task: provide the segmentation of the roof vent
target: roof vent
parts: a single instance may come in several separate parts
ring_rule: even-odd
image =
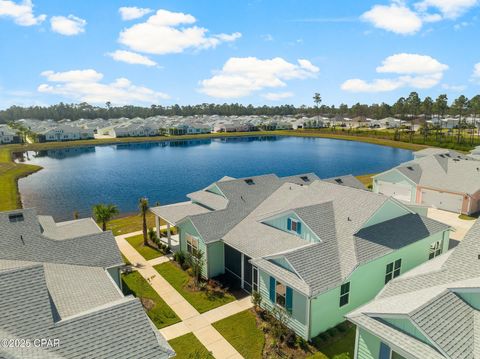
[[[308,176],[301,176],[300,179],[305,182],[309,182],[310,180]]]
[[[414,168],[410,166],[408,166],[407,169],[411,171],[414,171]]]
[[[451,155],[447,153],[448,154],[444,154],[446,155],[444,156],[451,157]]]
[[[341,178],[337,178],[336,177],[335,182],[339,184],[343,184],[343,180]]]
[[[246,179],[244,180],[246,184],[250,185],[254,185],[256,183],[252,180],[254,179],[248,178],[250,179]]]
[[[24,218],[23,213],[14,213],[9,215],[9,221],[13,223],[16,222],[24,221]]]
[[[445,155],[443,154],[438,155],[442,158],[445,158]]]

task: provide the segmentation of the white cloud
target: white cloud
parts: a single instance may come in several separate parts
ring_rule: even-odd
[[[200,82],[201,87],[199,91],[215,98],[236,98],[248,96],[257,91],[267,88],[279,88],[286,87],[285,81],[295,79],[304,79],[314,77],[319,71],[318,67],[314,66],[310,61],[303,59],[298,60],[298,64],[290,63],[280,57],[264,60],[253,57],[238,58],[234,57],[227,60],[222,69],[211,77]]]
[[[458,85],[442,84],[442,88],[448,90],[458,92],[464,91],[466,88],[466,86],[464,85]]]
[[[480,81],[480,63],[478,63],[474,65],[473,73],[472,76],[472,80],[475,81]]]
[[[116,61],[125,62],[131,64],[138,64],[148,66],[155,66],[158,64],[157,63],[146,56],[134,52],[123,50],[117,50],[113,53],[109,53],[107,54],[111,57]]]
[[[62,16],[55,16],[51,17],[50,21],[51,25],[51,30],[60,34],[67,36],[72,36],[80,34],[85,32],[85,27],[87,23],[86,20],[80,18],[73,15],[68,15],[68,17]]]
[[[443,77],[443,74],[449,67],[430,56],[424,55],[402,53],[390,56],[383,60],[382,65],[376,68],[377,73],[400,75],[394,78],[380,79],[376,79],[370,82],[360,79],[350,79],[346,81],[341,85],[341,89],[345,91],[356,92],[383,92],[392,91],[404,87],[408,87],[420,89],[430,88],[439,84]]]
[[[167,94],[155,91],[146,87],[134,85],[127,78],[117,78],[114,82],[106,84],[100,82],[103,78],[103,74],[91,69],[85,70],[75,70],[63,72],[45,71],[40,74],[50,83],[38,85],[38,92],[61,95],[71,99],[94,104],[102,104],[108,101],[118,105],[137,103],[144,103],[153,104],[170,97]]]
[[[472,8],[479,4],[479,0],[424,0],[415,4],[416,9],[421,12],[425,12],[433,8],[434,8],[440,12],[444,18],[449,19],[454,19],[459,17],[465,13]]]
[[[35,16],[33,13],[33,4],[31,0],[25,0],[19,3],[15,3],[14,1],[6,0],[0,0],[0,17],[6,17],[10,18],[17,24],[23,26],[28,26],[37,25],[41,23],[46,19],[46,15],[41,15]]]
[[[187,49],[199,49],[214,48],[222,42],[230,42],[239,38],[241,34],[237,32],[230,34],[220,34],[207,36],[208,29],[196,26],[187,26],[193,24],[197,21],[192,15],[164,10],[161,9],[151,16],[144,22],[136,24],[123,30],[119,36],[119,42],[133,50],[140,52],[152,54],[157,54],[180,53]]]
[[[273,101],[278,101],[284,99],[289,98],[294,96],[293,92],[276,92],[278,93],[268,92],[270,93],[263,94],[262,97],[268,100]]]
[[[272,35],[270,34],[263,34],[265,35],[261,35],[261,38],[265,41],[273,41],[274,39]]]
[[[122,20],[132,20],[140,18],[152,12],[153,10],[148,8],[130,7],[120,7],[119,10]]]
[[[432,56],[404,53],[400,53],[388,57],[382,61],[382,66],[377,67],[376,71],[380,73],[414,74],[429,74],[442,72],[448,69],[447,65],[442,64],[437,60],[431,57]]]
[[[414,34],[420,30],[422,26],[422,20],[419,15],[404,5],[403,3],[397,2],[387,5],[376,5],[362,15],[361,19],[372,24],[374,26],[381,29],[404,35],[409,35]]]

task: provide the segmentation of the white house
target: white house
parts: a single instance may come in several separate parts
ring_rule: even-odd
[[[19,141],[19,137],[15,131],[7,126],[8,125],[0,125],[0,144],[2,144],[15,143]]]

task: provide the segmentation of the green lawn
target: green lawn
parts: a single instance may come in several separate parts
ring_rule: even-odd
[[[222,335],[243,357],[247,359],[262,358],[262,354],[265,341],[264,333],[258,328],[257,328],[255,315],[250,310],[246,310],[217,322],[213,323],[214,328],[218,330]]]
[[[143,241],[143,235],[139,235],[135,236],[129,237],[126,238],[127,242],[131,244],[146,260],[150,260],[156,258],[157,258],[163,255],[163,253],[152,247],[148,246],[144,246]]]
[[[143,277],[137,272],[133,272],[128,274],[122,274],[122,280],[125,293],[134,295],[137,297],[153,299],[154,305],[151,309],[147,311],[147,314],[156,326],[157,328],[161,328],[180,322],[180,318],[175,313],[163,300]]]
[[[122,258],[125,264],[127,265],[131,265],[131,263],[123,254],[122,252],[121,254]]]
[[[474,216],[464,215],[466,214],[460,214],[459,217],[459,219],[466,220],[476,220],[480,217],[478,215]]]
[[[115,236],[123,234],[126,234],[142,230],[142,217],[138,214],[135,214],[127,216],[119,217],[112,220],[107,223],[107,230],[111,230]],[[147,212],[147,227],[151,228],[155,227],[155,223],[154,216],[151,212]]]
[[[373,178],[371,178],[377,174],[367,174],[365,175],[360,175],[355,177],[367,188],[371,188],[369,187],[373,185]]]
[[[209,297],[205,291],[191,291],[187,288],[185,288],[189,281],[189,275],[184,271],[177,267],[175,263],[167,262],[155,266],[154,268],[199,312],[202,313],[236,300],[232,295],[227,293],[224,297]]]
[[[193,333],[189,333],[174,339],[170,340],[169,343],[176,353],[176,358],[189,359],[207,359],[214,358],[196,337]]]
[[[355,326],[351,326],[343,336],[337,340],[333,340],[332,342],[328,342],[326,345],[322,345],[318,348],[316,348],[320,351],[309,358],[322,359],[326,358],[331,359],[353,359],[354,355],[355,338],[355,334],[356,330]]]

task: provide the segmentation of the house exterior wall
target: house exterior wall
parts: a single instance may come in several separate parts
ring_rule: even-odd
[[[215,277],[225,273],[224,250],[224,243],[221,241],[217,241],[219,242],[212,243],[207,246],[208,260],[208,278]]]
[[[380,223],[384,222],[391,219],[399,217],[403,215],[410,213],[408,210],[392,200],[388,200],[380,207],[368,221],[364,224],[363,228],[364,228]]]
[[[401,274],[409,270],[428,260],[430,244],[436,241],[443,239],[442,254],[448,250],[449,240],[449,231],[438,233],[372,261],[359,266],[345,282],[350,282],[350,288],[349,303],[339,308],[340,290],[340,286],[323,293],[311,300],[310,320],[311,324],[310,333],[311,338],[334,326],[345,320],[344,317],[347,313],[371,300],[385,286],[385,279],[386,265],[398,259],[402,259]]]
[[[373,189],[372,189],[374,193],[379,193],[378,181],[390,182],[388,183],[397,184],[403,186],[410,187],[411,191],[411,197],[410,201],[415,204],[416,196],[416,186],[398,171],[394,169],[374,176],[373,185]]]
[[[470,204],[469,213],[472,214],[476,213],[480,211],[480,190],[470,197]]]
[[[423,186],[419,186],[418,185],[417,190],[416,200],[418,204],[421,204],[423,199],[422,190],[425,190],[440,193],[445,193],[460,196],[464,199],[462,199],[461,213],[466,214],[475,213],[470,211],[470,197],[462,193],[449,191],[447,190],[440,190],[440,189]]]
[[[205,243],[198,232],[195,228],[190,220],[186,220],[178,225],[179,231],[179,235],[180,249],[183,253],[188,254],[187,249],[186,236],[189,235],[196,237],[198,240],[198,249],[204,254],[203,257],[204,264],[202,268],[202,276],[209,279],[208,274],[209,259],[208,256],[207,247]],[[215,254],[215,251],[212,253]]]
[[[379,356],[381,342],[379,338],[362,329],[357,326],[357,338],[355,351],[356,353],[355,359],[377,359]]]
[[[300,293],[292,289],[292,311],[288,321],[287,325],[299,335],[305,339],[308,339],[308,330],[307,315],[308,299]],[[270,311],[277,305],[270,300],[269,292],[270,294],[270,275],[259,269],[259,292],[262,297],[262,301],[261,306]],[[288,283],[282,283],[286,285]]]

